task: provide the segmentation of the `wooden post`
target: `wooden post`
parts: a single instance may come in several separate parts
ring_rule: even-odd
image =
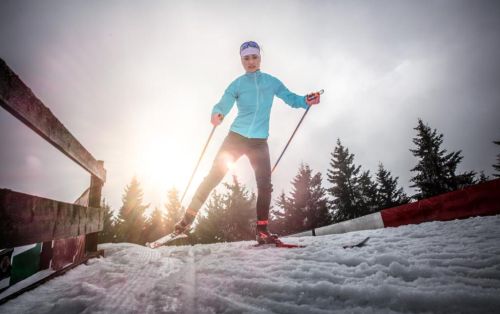
[[[88,207],[101,208],[101,199],[102,187],[104,182],[95,175],[91,175],[91,179],[89,196],[89,200]],[[97,251],[98,237],[98,232],[94,232],[96,233],[91,233],[87,234],[85,242],[86,246],[86,253],[88,254]],[[97,161],[99,166],[103,167],[104,162],[101,160]],[[99,221],[103,222],[103,217],[100,217]]]

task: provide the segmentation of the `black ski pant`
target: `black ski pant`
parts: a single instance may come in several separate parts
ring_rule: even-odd
[[[220,182],[228,171],[228,162],[235,162],[243,155],[247,156],[255,173],[258,193],[257,200],[257,220],[268,220],[271,198],[272,189],[271,178],[271,168],[268,144],[266,139],[247,138],[237,133],[230,131],[226,137],[216,156],[211,169],[208,175],[204,179],[196,191],[188,208],[192,211],[197,212],[201,207],[208,197],[210,193]]]

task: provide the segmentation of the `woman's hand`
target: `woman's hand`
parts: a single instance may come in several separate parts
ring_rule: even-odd
[[[222,114],[218,113],[211,115],[211,123],[213,126],[217,126],[221,123],[222,123],[224,116]]]
[[[316,93],[311,93],[307,95],[306,96],[306,102],[309,106],[319,104],[320,102],[320,92],[314,92]]]

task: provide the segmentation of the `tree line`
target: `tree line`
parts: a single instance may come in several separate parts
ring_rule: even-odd
[[[442,148],[443,136],[419,119],[418,124],[414,129],[417,134],[412,140],[415,147],[409,150],[417,159],[417,164],[410,170],[412,174],[410,187],[417,192],[409,197],[398,183],[398,179],[381,162],[374,176],[355,162],[355,156],[338,138],[332,153],[326,175],[327,187],[323,187],[323,175],[319,172],[314,172],[307,163],[302,163],[291,183],[291,192],[281,192],[270,212],[270,230],[281,235],[292,234],[359,217],[388,208],[427,198],[489,180],[482,171],[479,175],[473,171],[457,173],[457,168],[463,158],[461,151],[450,152]],[[106,210],[103,230],[100,235],[100,242],[127,242],[141,244],[154,240],[172,231],[176,222],[180,220],[185,210],[180,204],[178,191],[174,188],[167,192],[167,201],[162,208],[155,208],[150,216],[145,216],[145,211],[151,205],[143,203],[143,192],[135,176],[125,190],[122,199],[122,205],[116,216],[105,200],[102,205]],[[250,191],[233,176],[232,180],[213,192],[195,222],[187,243],[206,243],[251,240],[255,238],[256,206],[256,195]],[[495,171],[494,177],[500,177],[500,154],[497,154],[497,162],[493,167]],[[495,141],[495,145],[500,145],[500,141]]]

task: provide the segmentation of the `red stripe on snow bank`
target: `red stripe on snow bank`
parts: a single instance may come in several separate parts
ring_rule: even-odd
[[[395,227],[410,224],[415,224],[432,221],[443,221],[457,219],[462,219],[475,216],[482,216],[500,214],[500,178],[460,190],[447,193],[413,203],[408,204],[388,209],[381,211],[382,219],[385,227]]]

